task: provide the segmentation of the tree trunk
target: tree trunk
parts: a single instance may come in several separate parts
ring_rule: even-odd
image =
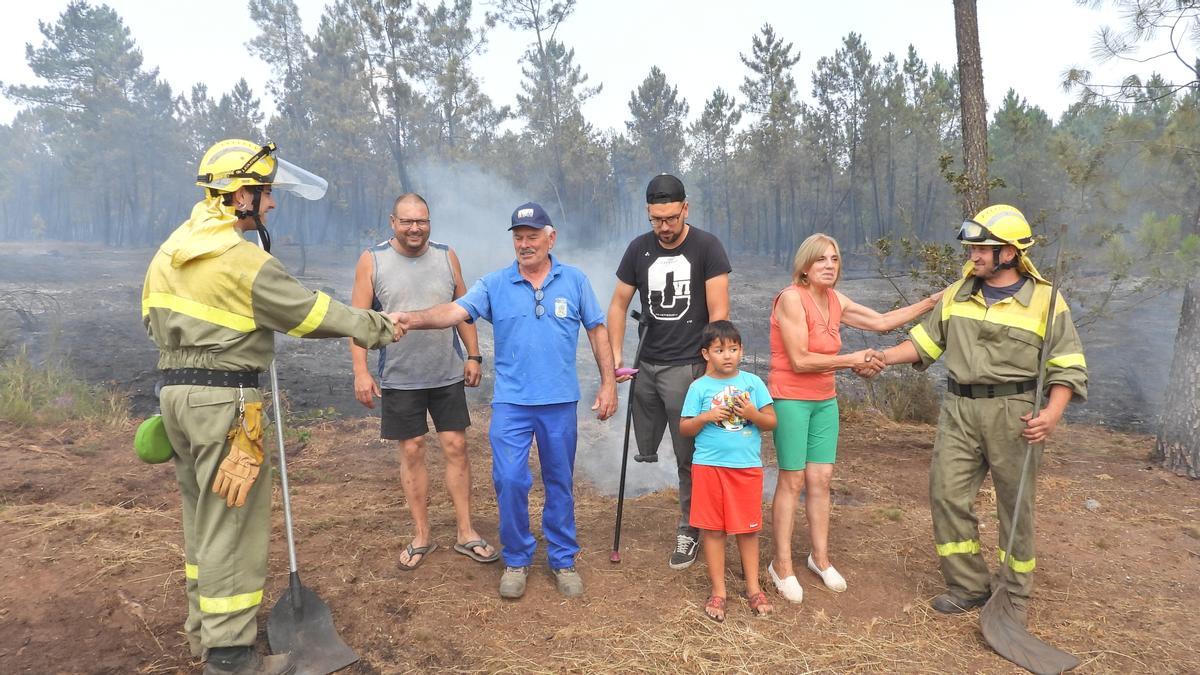
[[[730,255],[737,249],[733,233],[732,204],[730,182],[730,172],[726,161],[723,166],[722,181],[723,185],[722,198],[727,237],[726,243]]]
[[[780,264],[782,259],[784,242],[783,229],[782,198],[782,189],[777,176],[774,186],[775,230],[773,258],[776,265]]]
[[[1154,458],[1161,466],[1178,474],[1200,479],[1200,397],[1196,396],[1200,388],[1200,280],[1194,280],[1185,287],[1168,386],[1164,406],[1161,425],[1155,445]]]
[[[963,146],[964,170],[967,183],[962,204],[964,218],[970,218],[987,206],[988,199],[987,152],[987,111],[983,85],[983,76],[977,24],[976,0],[954,0]]]

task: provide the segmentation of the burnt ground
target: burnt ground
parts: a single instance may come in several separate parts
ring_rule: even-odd
[[[135,416],[153,413],[157,353],[142,329],[140,314],[141,286],[153,249],[117,249],[89,244],[54,242],[0,242],[0,359],[23,344],[35,358],[65,357],[78,374],[89,381],[110,383],[129,394]],[[1123,430],[1153,432],[1166,386],[1180,308],[1179,293],[1161,295],[1148,302],[1113,308],[1114,319],[1094,322],[1083,334],[1091,378],[1089,402],[1068,409],[1069,420]],[[353,398],[348,349],[344,340],[302,340],[280,335],[276,340],[281,387],[289,396],[289,409],[302,413],[333,408],[342,415],[355,416],[369,414]],[[767,257],[737,256],[731,278],[731,318],[741,328],[746,344],[746,367],[765,377],[769,353],[767,330],[771,300],[791,276]],[[311,288],[323,290],[338,300],[348,301],[358,247],[309,247],[303,282]],[[857,301],[885,312],[899,299],[891,284],[876,277],[871,260],[849,257],[847,276],[839,288]],[[603,305],[610,298],[619,251],[573,251],[565,247],[561,258],[586,270]],[[473,247],[459,250],[467,283],[511,260],[510,250],[485,249],[475,241]],[[906,337],[900,333],[881,336],[845,328],[842,335],[846,349],[891,346]],[[594,382],[595,366],[585,339],[581,337],[578,363],[581,378]],[[295,245],[279,244],[276,253],[291,270],[299,269],[300,251]],[[474,404],[490,401],[491,367],[484,367],[484,385],[469,394]],[[847,377],[840,382],[841,392],[860,399],[866,393],[857,378]],[[490,325],[479,327],[484,356],[492,354]],[[627,329],[625,352],[633,355],[635,332]],[[903,280],[899,280],[910,302],[921,296]],[[938,383],[945,372],[937,364],[929,371]]]
[[[702,563],[678,574],[665,567],[676,506],[669,463],[632,466],[620,566],[609,563],[622,421],[581,421],[577,510],[587,595],[571,602],[558,597],[547,572],[534,573],[526,599],[509,604],[496,596],[500,566],[481,566],[451,551],[454,518],[439,478],[433,479],[431,509],[441,548],[416,573],[400,573],[394,563],[410,533],[394,449],[377,441],[377,424],[353,401],[345,342],[279,339],[280,378],[293,420],[288,434],[302,578],[331,604],[341,634],[363,657],[349,672],[476,671],[1016,672],[982,643],[975,614],[947,619],[928,610],[926,601],[942,589],[932,545],[926,492],[932,427],[883,421],[861,405],[846,405],[836,487],[831,555],[851,586],[846,594],[830,594],[805,572],[806,602],[757,621],[737,599],[724,626],[708,622],[700,612],[708,590]],[[134,423],[153,409],[155,351],[142,331],[139,313],[140,283],[151,252],[49,243],[2,243],[0,261],[0,356],[7,359],[23,344],[35,359],[62,355],[82,377],[129,391],[135,419],[117,430],[76,425],[28,431],[0,420],[0,672],[197,672],[180,631],[185,612],[178,498],[172,471],[138,463],[129,449]],[[1150,467],[1151,436],[1113,431],[1100,425],[1152,426],[1166,374],[1174,317],[1167,303],[1132,326],[1086,338],[1092,371],[1092,399],[1051,442],[1039,485],[1039,564],[1031,627],[1035,633],[1083,658],[1083,672],[1200,672],[1193,627],[1200,601],[1200,496],[1196,484]],[[759,258],[735,259],[733,317],[747,335],[749,368],[764,371],[768,301],[788,276]],[[490,367],[483,386],[471,394],[476,420],[469,437],[474,456],[476,526],[495,543],[495,507],[486,442]],[[305,282],[345,300],[357,249],[311,251]],[[286,585],[286,552],[278,508],[266,607]],[[882,309],[891,303],[887,282],[862,279],[846,283],[852,297]],[[794,547],[802,567],[807,527],[800,515]],[[994,561],[995,518],[987,514],[983,537]],[[898,339],[849,336],[848,349]],[[579,372],[586,378],[595,368],[583,347]],[[977,509],[992,514],[992,495],[985,489]],[[863,392],[857,381],[840,384],[852,399]],[[731,564],[731,593],[740,590],[738,565]],[[608,297],[599,272],[589,270],[602,299]],[[441,472],[436,444],[429,455],[434,477]],[[769,523],[762,541],[765,568],[771,545]],[[280,257],[294,263],[295,250],[284,246]],[[487,328],[482,329],[485,355],[491,352]]]
[[[331,605],[340,634],[363,658],[347,672],[731,672],[1019,672],[985,647],[975,614],[947,618],[930,611],[926,602],[942,589],[933,549],[926,487],[932,428],[857,416],[845,421],[841,457],[834,478],[832,557],[850,584],[844,595],[825,592],[814,574],[801,572],[805,603],[787,606],[771,591],[777,610],[769,619],[753,619],[743,600],[733,599],[723,626],[702,617],[708,587],[703,563],[677,573],[665,567],[676,506],[673,490],[655,492],[627,501],[621,564],[609,563],[615,501],[582,482],[577,488],[581,572],[588,586],[584,598],[568,601],[556,594],[541,551],[524,600],[503,602],[495,593],[502,567],[478,564],[453,552],[453,515],[441,482],[441,454],[431,447],[431,514],[440,549],[415,573],[400,572],[394,564],[409,532],[395,449],[378,441],[376,424],[366,419],[311,424],[307,443],[293,444],[290,467],[302,579]],[[178,498],[170,467],[141,465],[129,449],[132,423],[121,429],[70,428],[29,430],[0,426],[0,672],[125,673],[199,672],[180,631],[186,611]],[[1195,484],[1148,465],[1151,438],[1070,425],[1051,442],[1038,487],[1039,563],[1031,621],[1032,632],[1080,656],[1083,672],[1195,672],[1200,666],[1195,649],[1194,616],[1200,606],[1200,497]],[[485,443],[487,409],[479,409],[469,436],[475,480],[474,507],[480,531],[495,541],[495,504]],[[266,608],[287,588],[287,561],[278,486]],[[996,538],[993,496],[985,487],[977,506],[983,517],[986,554],[994,561]],[[581,444],[580,456],[619,454],[619,445]],[[807,526],[800,515],[794,546],[802,567]],[[740,591],[740,567],[730,563],[730,593]],[[767,524],[761,545],[768,559],[772,532]],[[542,494],[535,481],[531,511],[539,510]]]

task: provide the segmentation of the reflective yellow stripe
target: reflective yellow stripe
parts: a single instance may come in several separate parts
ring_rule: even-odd
[[[1036,568],[1036,557],[1026,561],[1017,560],[1014,556],[1008,565],[1017,573],[1030,573]],[[998,549],[1000,563],[1004,563],[1007,556],[1003,549]]]
[[[1034,317],[1017,313],[998,311],[993,311],[988,314],[985,320],[989,322],[1007,326],[1019,328],[1036,334],[1040,337],[1044,338],[1046,329],[1046,323],[1039,317]]]
[[[198,580],[198,566],[190,563],[185,563],[185,578],[192,580]]]
[[[317,298],[311,310],[302,322],[296,327],[288,332],[289,335],[296,337],[302,337],[310,333],[318,327],[324,319],[327,313],[331,300],[329,296],[322,292],[317,292]]]
[[[241,611],[260,604],[263,596],[263,590],[231,596],[210,598],[202,595],[199,598],[199,607],[202,612],[212,614],[223,614]]]
[[[928,356],[934,360],[938,359],[942,354],[944,350],[939,347],[930,337],[922,325],[918,323],[910,332],[910,336],[914,341]]]
[[[150,308],[164,308],[191,317],[248,334],[256,329],[256,325],[252,317],[243,316],[226,310],[211,306],[183,297],[166,293],[157,292],[148,294],[143,300],[143,316],[147,315]]]
[[[957,554],[978,554],[981,546],[979,540],[967,540],[965,541],[951,542],[943,544],[937,544],[936,549],[939,556],[944,557]]]
[[[1085,356],[1081,353],[1069,353],[1052,358],[1047,361],[1047,365],[1063,368],[1077,367],[1086,368]]]
[[[975,300],[955,301],[952,296],[949,301],[943,301],[942,318],[944,322],[952,316],[976,320],[1023,329],[1044,338],[1046,331],[1045,314],[1049,303],[1050,287],[1044,284],[1038,284],[1035,289],[1029,306],[1022,306],[1015,298],[995,304],[990,309]],[[1057,316],[1069,310],[1060,293],[1055,312]]]
[[[944,305],[942,314],[943,321],[947,320],[952,316],[956,316],[978,320],[983,320],[986,313],[986,308],[970,300],[963,302],[957,302],[952,299]]]

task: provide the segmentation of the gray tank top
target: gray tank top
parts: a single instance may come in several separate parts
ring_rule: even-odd
[[[389,240],[369,248],[373,261],[374,310],[387,312],[419,310],[452,301],[455,283],[449,259],[449,249],[447,245],[430,241],[426,253],[414,258],[404,256],[394,249]],[[455,328],[410,331],[399,341],[379,350],[378,374],[381,388],[408,390],[442,387],[463,380],[464,355]]]

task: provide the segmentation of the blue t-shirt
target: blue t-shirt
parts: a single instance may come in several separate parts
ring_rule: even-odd
[[[523,405],[542,405],[575,402],[581,398],[576,368],[576,355],[580,324],[588,331],[604,323],[605,316],[587,277],[580,269],[561,263],[551,255],[552,267],[541,289],[542,299],[537,301],[537,291],[520,274],[517,263],[489,274],[478,280],[465,295],[455,301],[469,313],[471,322],[481,317],[493,324],[495,369],[496,373],[493,402]]]
[[[696,437],[693,464],[737,468],[761,467],[761,434],[759,429],[747,420],[736,416],[719,424],[708,422]],[[719,405],[730,405],[733,398],[743,393],[749,393],[752,404],[758,409],[773,403],[765,384],[757,375],[739,370],[732,378],[720,379],[706,375],[696,380],[690,385],[683,404],[681,417],[695,417],[712,409],[715,403]]]

